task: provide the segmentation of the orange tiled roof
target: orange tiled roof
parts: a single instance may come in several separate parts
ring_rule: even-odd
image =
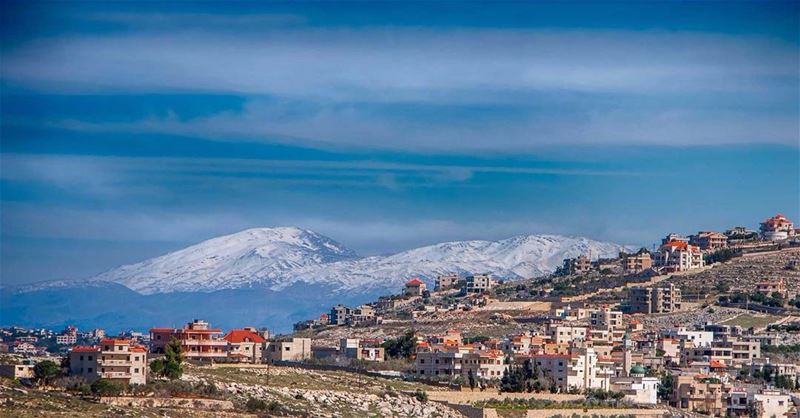
[[[130,350],[131,352],[135,352],[146,353],[147,351],[146,347],[142,346],[132,346]]]
[[[405,284],[414,286],[423,284],[423,282],[417,278],[415,278],[410,280]]]
[[[131,340],[130,339],[120,338],[105,338],[100,340],[101,345],[102,344],[130,344]]]

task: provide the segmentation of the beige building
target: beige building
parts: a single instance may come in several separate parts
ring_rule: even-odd
[[[368,341],[351,338],[345,338],[340,340],[340,353],[347,358],[366,361],[379,362],[383,362],[385,358],[385,349],[376,341],[372,340]]]
[[[653,264],[652,258],[649,252],[643,252],[633,254],[623,254],[621,258],[621,262],[624,272],[631,274],[639,273],[645,270],[652,268]]]
[[[692,376],[685,376],[681,375],[676,377],[671,404],[675,407],[690,411],[696,411],[706,415],[717,416],[725,416],[727,408],[723,395],[729,388],[718,379],[712,377]]]
[[[435,286],[434,290],[438,291],[455,287],[459,280],[459,275],[443,275],[437,277],[435,281]]]
[[[297,362],[312,358],[311,345],[311,338],[293,338],[289,340],[270,342],[269,341],[267,350],[265,352],[269,361],[288,361]]]
[[[760,232],[763,239],[771,241],[776,241],[785,240],[794,236],[795,234],[794,224],[782,214],[778,214],[762,222],[760,226]]]
[[[727,247],[727,236],[723,233],[711,231],[701,231],[694,235],[690,236],[689,243],[696,246],[705,251],[711,251]]]
[[[643,313],[647,314],[676,312],[680,310],[682,301],[681,290],[672,283],[665,287],[634,287],[629,290],[628,309],[633,313]]]
[[[90,381],[100,378],[126,384],[145,384],[147,373],[147,351],[145,347],[132,345],[131,340],[115,338],[105,338],[100,341],[99,346],[76,346],[69,352],[70,366],[70,374],[81,376]]]
[[[763,390],[761,393],[753,395],[754,408],[757,413],[759,418],[783,417],[787,417],[789,412],[793,408],[793,403],[790,395],[781,393],[780,391],[770,390]]]
[[[571,389],[584,390],[589,388],[610,390],[610,378],[613,374],[613,363],[600,361],[595,351],[591,347],[581,349],[574,349],[572,353],[565,355],[531,355],[531,360],[539,368],[544,371],[545,375],[552,379],[557,387],[563,392]]]
[[[552,343],[559,344],[569,344],[578,341],[587,341],[588,331],[587,327],[579,326],[569,326],[549,324],[547,328],[547,333]]]
[[[699,247],[687,243],[682,241],[669,241],[661,246],[655,254],[655,265],[662,268],[667,271],[687,271],[704,267],[704,260],[702,252]]]
[[[173,337],[180,342],[185,359],[199,361],[227,361],[228,342],[221,338],[222,330],[218,328],[211,328],[207,321],[196,319],[186,324],[183,328],[150,328],[150,351],[155,354],[164,353],[166,346]]]

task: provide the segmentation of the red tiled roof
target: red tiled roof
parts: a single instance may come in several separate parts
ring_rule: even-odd
[[[97,347],[91,346],[74,346],[71,351],[74,352],[98,352],[101,350]]]
[[[258,334],[248,330],[238,329],[233,329],[222,338],[233,343],[240,343],[244,342],[249,338],[249,342],[262,343],[266,341],[263,337]]]
[[[423,284],[423,282],[417,278],[415,278],[410,280],[405,284],[410,285],[419,285]]]
[[[131,341],[129,339],[119,338],[105,338],[100,340],[101,345],[102,344],[130,344]]]
[[[143,353],[147,352],[147,351],[146,347],[142,346],[134,346],[129,350],[132,352],[139,352]]]
[[[152,328],[148,331],[153,332],[159,332],[157,333],[164,332],[173,332],[176,330],[173,328],[165,328],[161,327],[163,328]]]

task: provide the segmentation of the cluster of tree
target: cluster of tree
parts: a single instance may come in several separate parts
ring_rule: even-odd
[[[165,347],[165,357],[153,360],[150,365],[150,369],[153,375],[164,377],[173,380],[180,378],[183,372],[183,365],[182,367],[183,358],[182,349],[180,341],[173,337]]]
[[[657,392],[659,399],[666,402],[670,401],[672,397],[673,387],[675,383],[675,379],[673,375],[669,372],[665,372],[661,377]]]
[[[405,335],[392,339],[387,339],[382,345],[388,358],[392,358],[396,359],[398,358],[411,359],[416,350],[417,340],[413,330],[408,330]]]
[[[789,344],[785,345],[770,345],[762,346],[761,350],[765,353],[779,353],[783,354],[794,353],[800,353],[800,344]]]
[[[548,377],[544,371],[536,365],[536,363],[526,359],[522,365],[510,365],[504,372],[501,382],[500,390],[503,392],[540,392],[544,390],[548,390],[553,393],[557,392],[557,387],[554,380]]]
[[[706,264],[712,264],[718,262],[724,262],[729,260],[733,258],[738,254],[737,251],[729,248],[723,248],[711,253],[704,255],[704,260]]]
[[[776,325],[769,325],[767,328],[768,331],[796,332],[800,332],[800,322],[792,322],[792,323]]]
[[[753,371],[752,376],[753,379],[761,380],[765,382],[773,384],[777,389],[784,389],[793,390],[800,387],[800,378],[794,379],[785,375],[778,375],[773,367],[765,367],[762,369],[757,369]],[[750,374],[744,370],[740,373],[745,377]]]
[[[729,296],[724,295],[719,297],[719,301],[722,303],[745,303],[749,301],[755,303],[767,306],[776,307],[782,307],[786,304],[786,300],[784,299],[782,294],[778,292],[773,292],[770,296],[760,292],[756,292],[748,294],[737,292]]]

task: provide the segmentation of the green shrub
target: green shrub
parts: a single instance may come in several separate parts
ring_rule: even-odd
[[[123,385],[104,379],[98,379],[91,384],[90,388],[92,393],[99,396],[118,396],[123,390]]]

